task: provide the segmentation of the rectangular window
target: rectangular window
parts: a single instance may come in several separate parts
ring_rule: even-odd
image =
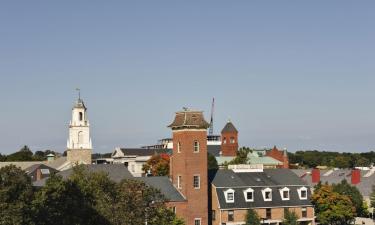
[[[271,219],[272,217],[271,208],[267,208],[266,211],[266,217],[267,219]]]
[[[194,225],[201,225],[201,219],[200,218],[196,218],[195,220],[194,218]]]
[[[229,210],[228,213],[228,221],[234,221],[234,211],[233,210]]]
[[[252,201],[253,199],[253,192],[247,192],[246,195],[247,193],[246,197],[247,195],[247,199],[248,201]]]
[[[182,176],[178,176],[177,183],[178,190],[179,189],[183,188],[182,187]]]
[[[235,141],[234,137],[232,137],[231,136],[230,141],[231,144],[235,143]]]
[[[214,210],[212,210],[212,221],[215,221],[216,219],[216,211]]]
[[[306,199],[307,197],[307,191],[305,190],[301,190],[301,199]]]
[[[199,147],[200,149],[199,144],[199,143],[200,142],[196,141],[194,143],[194,151],[195,153],[199,152]]]
[[[200,176],[199,175],[195,175],[193,179],[193,186],[195,189],[199,189],[200,187]]]
[[[302,211],[302,217],[305,218],[307,217],[307,208],[305,207],[303,207],[301,211]]]
[[[271,192],[267,191],[266,193],[265,191],[265,199],[270,200],[271,198]]]
[[[283,191],[283,198],[285,199],[289,199],[289,191]]]
[[[227,201],[234,201],[234,193],[232,192],[228,192],[227,195]]]

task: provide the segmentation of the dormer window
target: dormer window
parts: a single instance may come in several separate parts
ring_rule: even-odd
[[[199,142],[198,141],[194,141],[194,151],[195,153],[199,152],[199,147],[200,149]]]
[[[302,187],[298,189],[297,189],[299,196],[300,199],[303,200],[307,200],[307,189],[306,187]]]
[[[229,189],[224,192],[225,198],[227,203],[234,203],[234,195],[235,191],[233,189]]]
[[[284,201],[287,200],[290,200],[290,192],[289,188],[285,187],[281,189],[280,190],[281,199]]]
[[[254,200],[254,190],[250,188],[248,188],[248,189],[244,191],[244,195],[246,203],[247,202],[253,202]]]
[[[272,189],[268,188],[266,188],[262,190],[262,193],[264,201],[272,201]]]

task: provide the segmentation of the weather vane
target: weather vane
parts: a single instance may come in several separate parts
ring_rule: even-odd
[[[77,93],[78,91],[78,96],[79,98],[77,99],[80,99],[80,88],[76,88]]]

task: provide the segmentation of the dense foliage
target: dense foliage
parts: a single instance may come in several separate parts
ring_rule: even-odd
[[[293,211],[292,212],[288,210],[285,210],[284,220],[283,220],[282,224],[285,225],[296,225],[300,224],[298,222],[298,218],[297,214]]]
[[[333,191],[338,193],[344,195],[348,196],[352,202],[356,210],[356,215],[362,217],[366,217],[368,214],[367,208],[365,206],[363,197],[357,187],[349,184],[344,178],[341,183],[335,184],[331,187],[333,187]]]
[[[37,151],[34,153],[31,151],[29,147],[25,145],[18,151],[14,153],[7,155],[1,155],[0,153],[0,161],[43,161],[47,159],[47,155],[52,153],[52,154],[56,155],[56,152],[49,150],[41,151]]]
[[[133,180],[124,180],[119,183],[113,183],[105,173],[88,173],[81,165],[74,168],[73,174],[67,179],[54,175],[49,179],[44,187],[39,190],[32,190],[31,182],[27,175],[20,169],[13,166],[8,166],[0,169],[0,224],[9,224],[40,225],[55,224],[66,225],[70,224],[81,225],[125,225],[144,224],[147,219],[148,225],[184,225],[183,221],[177,218],[174,213],[165,206],[165,200],[162,194],[158,190],[148,187],[145,183]]]
[[[339,168],[367,167],[375,163],[375,153],[374,151],[363,153],[344,153],[334,152],[320,151],[314,150],[316,151],[298,151],[294,153],[288,153],[290,164],[298,164],[305,167],[312,168],[319,166],[323,166]]]
[[[246,218],[246,224],[244,225],[261,225],[260,217],[259,216],[254,209],[250,209],[247,211]]]
[[[320,185],[315,187],[316,188],[312,197],[312,201],[314,205],[315,209],[316,216],[320,224],[325,225],[348,225],[352,223],[356,214],[356,209],[349,197],[345,195],[340,194],[334,191],[332,186],[328,185]]]
[[[375,185],[373,186],[372,187],[372,193],[370,197],[371,207],[374,207],[375,209]]]
[[[169,155],[164,153],[160,154],[156,154],[151,157],[143,166],[143,171],[147,174],[151,173],[152,176],[165,176],[169,175]]]
[[[216,156],[214,156],[209,153],[207,153],[207,159],[208,161],[207,165],[209,170],[214,169],[218,169],[218,163],[215,157]]]
[[[238,151],[236,157],[227,164],[233,165],[240,164],[247,164],[248,162],[248,154],[252,152],[252,149],[251,149],[247,147],[241,147]]]

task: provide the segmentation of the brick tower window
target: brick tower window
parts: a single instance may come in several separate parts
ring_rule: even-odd
[[[181,144],[182,143],[178,142],[177,147],[177,152],[180,153],[181,153]]]
[[[194,151],[195,153],[199,152],[199,147],[200,149],[199,142],[198,141],[194,141]]]
[[[200,176],[198,175],[194,175],[193,180],[193,187],[196,189],[200,189]]]
[[[223,143],[226,144],[226,138],[224,136],[223,141]]]
[[[233,137],[230,138],[230,142],[231,144],[235,143],[235,138]]]

